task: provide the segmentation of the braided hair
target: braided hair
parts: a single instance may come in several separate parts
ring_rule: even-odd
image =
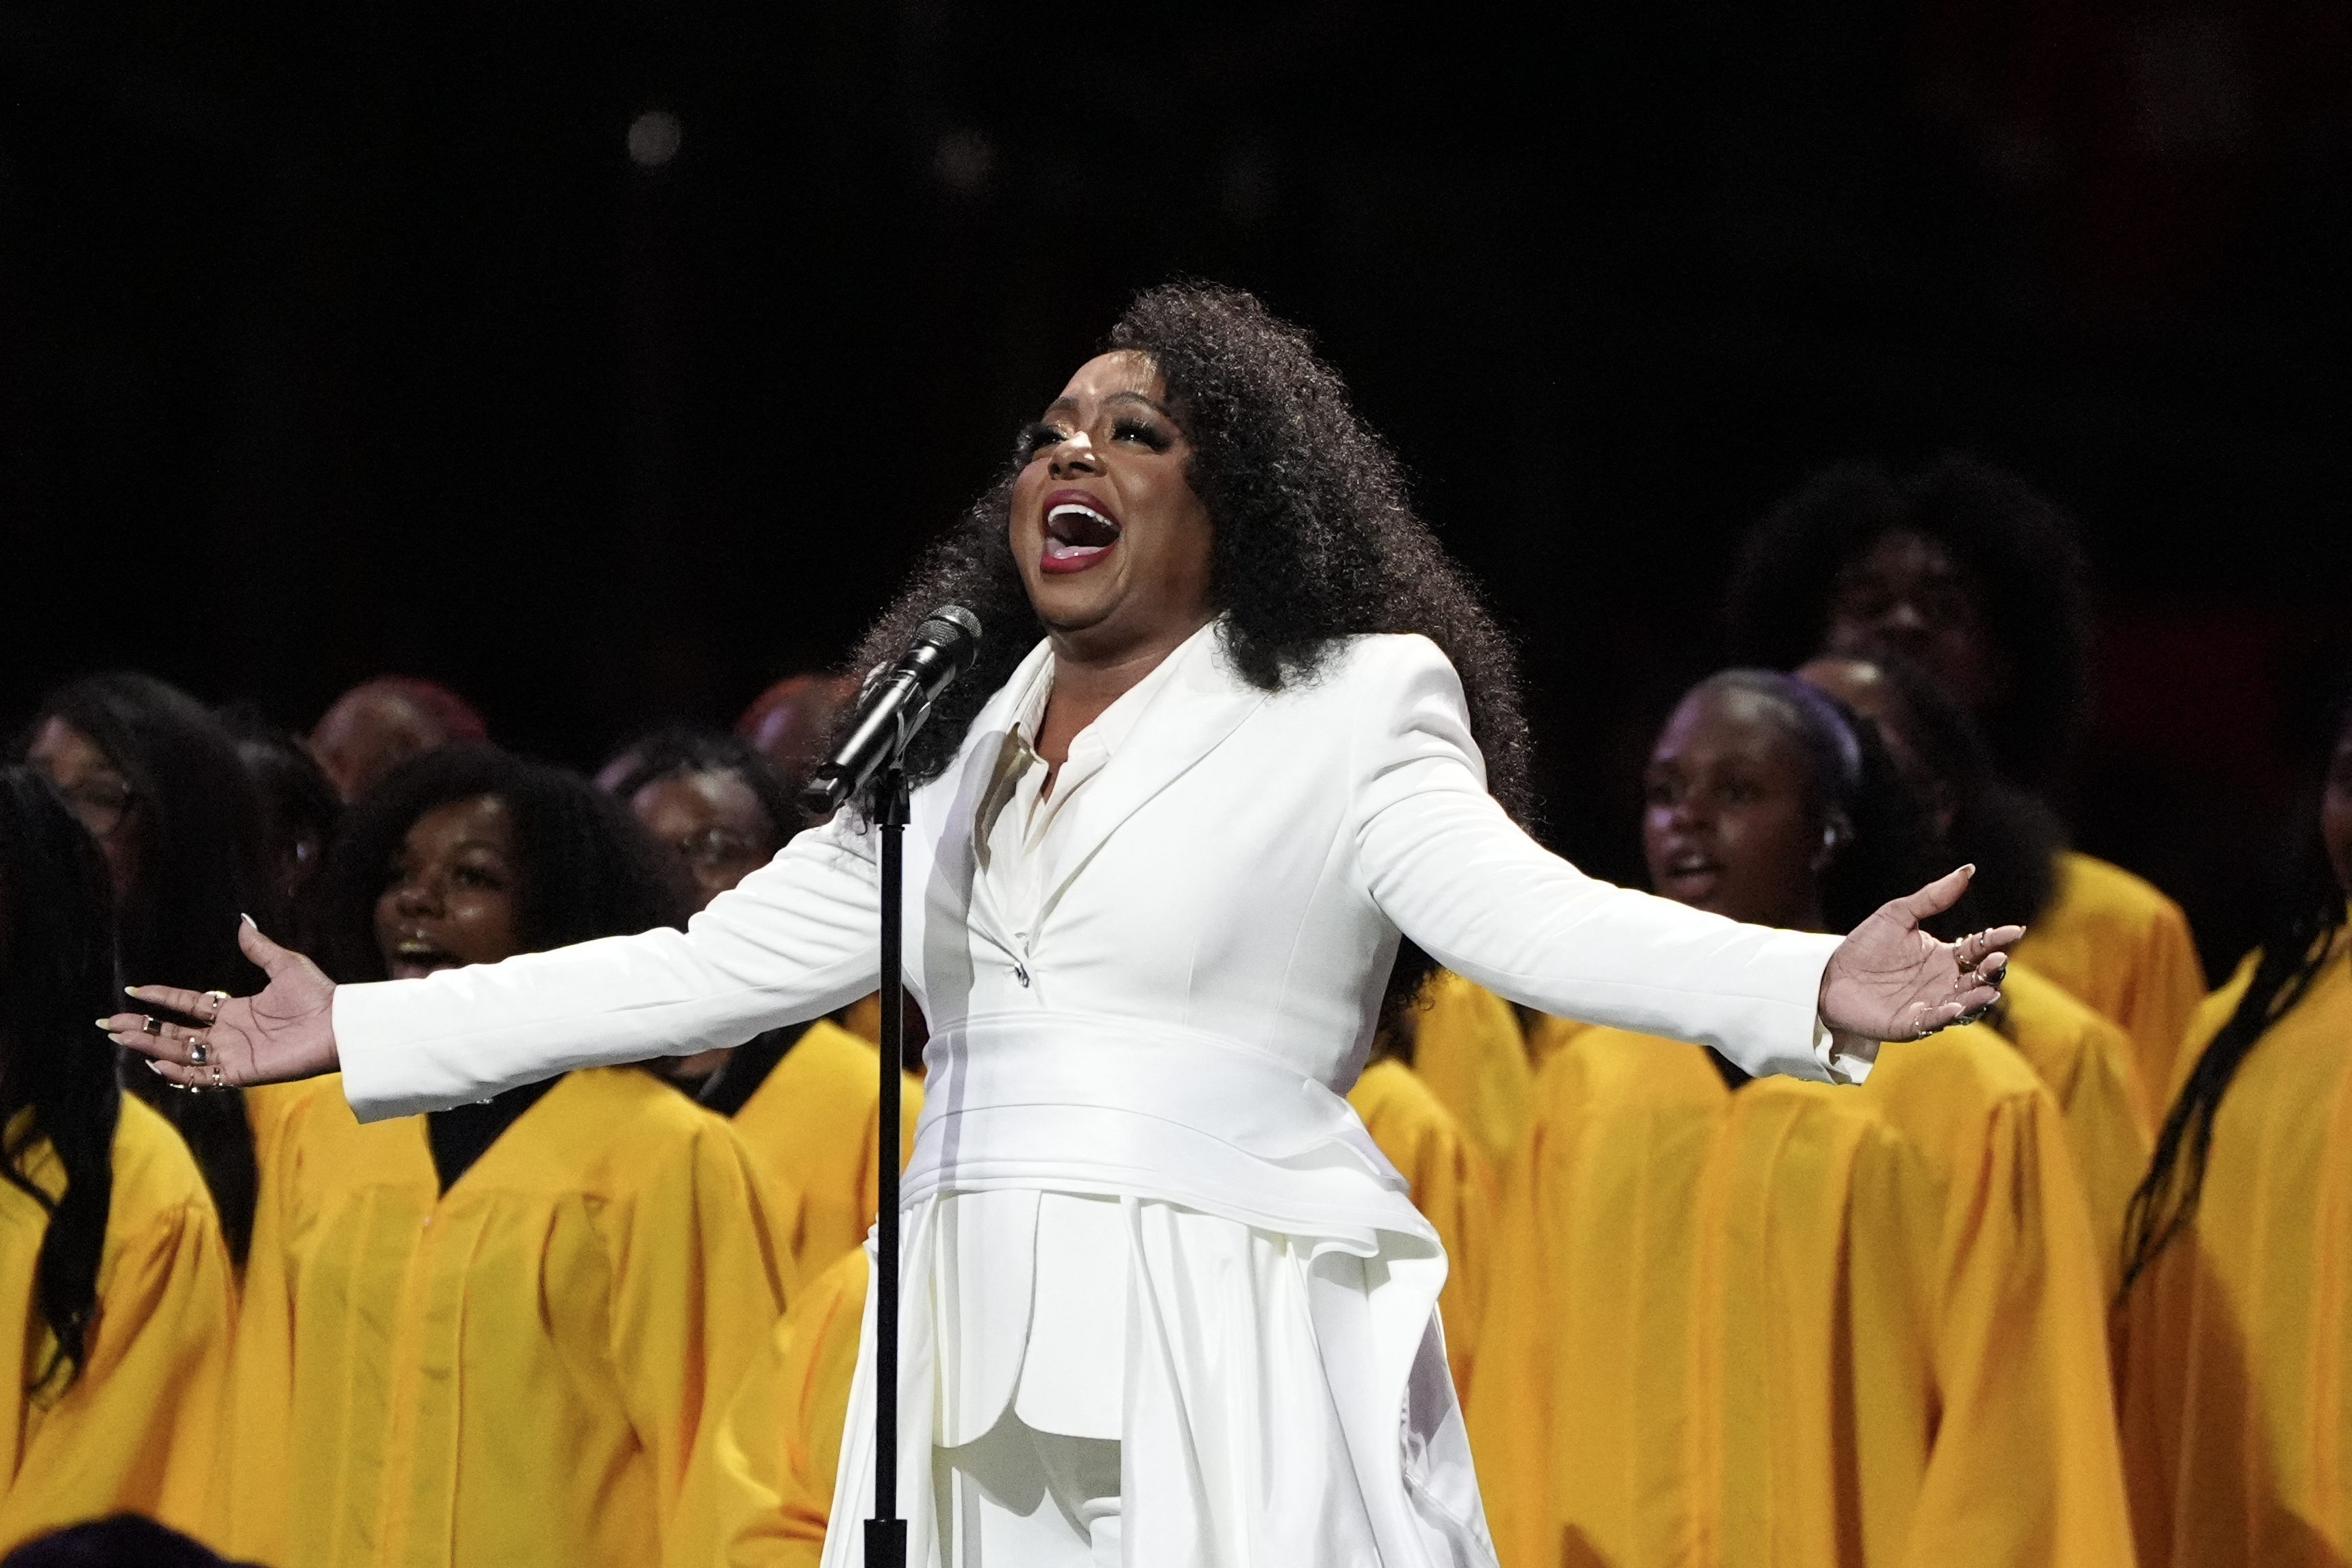
[[[2147,1171],[2127,1207],[2124,1237],[2125,1268],[2118,1300],[2191,1222],[2199,1205],[2210,1158],[2217,1110],[2236,1073],[2270,1027],[2301,1003],[2329,963],[2346,963],[2348,945],[2340,940],[2347,919],[2347,889],[2329,858],[2315,820],[2282,885],[2250,982],[2237,1006],[2200,1056],[2161,1125]],[[2335,730],[2337,749],[2352,744],[2352,702],[2346,703]]]

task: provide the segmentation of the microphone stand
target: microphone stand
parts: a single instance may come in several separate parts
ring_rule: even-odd
[[[875,821],[880,834],[880,1075],[878,1110],[878,1198],[875,1279],[876,1309],[874,1452],[876,1467],[874,1516],[865,1522],[865,1568],[906,1568],[908,1523],[898,1513],[899,1310],[900,1164],[904,1030],[902,839],[909,811],[905,772],[894,763],[880,774],[876,794]]]

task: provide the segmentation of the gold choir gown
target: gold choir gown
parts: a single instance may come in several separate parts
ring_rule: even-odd
[[[1528,1045],[1509,1003],[1451,971],[1438,970],[1425,986],[1412,1012],[1412,1071],[1433,1097],[1448,1110],[1492,1172],[1508,1168],[1525,1137],[1531,1114],[1532,1073]]]
[[[1391,1058],[1370,1063],[1346,1097],[1378,1148],[1406,1180],[1414,1207],[1433,1224],[1444,1247],[1450,1268],[1437,1304],[1450,1367],[1457,1388],[1467,1387],[1487,1304],[1496,1176],[1453,1113],[1437,1098],[1413,1067]]]
[[[878,1052],[872,1044],[829,1020],[820,1019],[806,1029],[732,1117],[732,1124],[761,1168],[781,1182],[786,1193],[778,1206],[797,1203],[798,1218],[782,1215],[796,1278],[814,1279],[848,1251],[862,1247],[875,1218],[878,1196]],[[920,1079],[902,1074],[901,1168],[912,1152],[914,1130],[923,1104]]]
[[[1467,1407],[1484,1493],[1505,1568],[1663,1568],[1666,1564],[2124,1566],[2132,1556],[2113,1417],[2099,1265],[2053,1099],[2018,1053],[1978,1025],[1888,1047],[1859,1089],[1761,1078],[1735,1090],[1699,1048],[1596,1028],[1570,1038],[1542,1069],[1529,1143],[1509,1183],[1491,1311]]]
[[[331,1077],[315,1081],[289,1112],[261,1194],[271,1247],[250,1255],[236,1371],[240,1406],[285,1406],[283,1427],[247,1432],[237,1445],[239,1515],[227,1534],[231,1551],[283,1568],[640,1565],[659,1561],[693,1450],[763,1342],[780,1308],[786,1260],[765,1212],[763,1179],[728,1125],[643,1069],[616,1068],[569,1073],[512,1122],[444,1194],[421,1116],[361,1125]]]
[[[2336,950],[2305,997],[2268,1029],[2241,1065],[2218,1107],[2200,1202],[2190,1226],[2137,1282],[2127,1303],[2125,1428],[2140,1563],[2147,1568],[2332,1568],[2352,1559],[2352,1399],[2347,1399],[2347,1363],[2352,1363],[2352,942],[2339,934]],[[2206,1003],[2181,1044],[2175,1088],[2235,1008],[2252,976],[2252,958]]]
[[[2003,1000],[1987,1023],[2019,1052],[2055,1099],[2099,1254],[2105,1292],[2111,1297],[2120,1276],[2121,1240],[2126,1210],[2147,1163],[2152,1139],[2133,1045],[2122,1029],[2022,963],[2011,964],[2003,984]]]
[[[209,1472],[234,1322],[234,1283],[213,1205],[196,1165],[175,1132],[145,1104],[122,1096],[113,1147],[111,1203],[100,1261],[96,1313],[87,1339],[85,1363],[74,1383],[26,1393],[50,1363],[56,1343],[37,1309],[35,1271],[48,1217],[43,1207],[14,1183],[0,1183],[0,1342],[16,1348],[5,1392],[15,1406],[0,1431],[0,1552],[50,1529],[127,1510],[205,1538],[215,1534]],[[64,1190],[64,1173],[46,1140],[26,1150],[26,1174],[53,1199]],[[11,1121],[5,1137],[12,1149],[32,1131],[29,1109]]]
[[[2203,973],[2185,915],[2178,905],[2151,884],[2109,863],[2072,850],[2056,856],[2057,881],[2050,905],[2036,916],[2013,956],[2122,1027],[2133,1043],[2143,1096],[2142,1116],[2151,1127],[2160,1121],[2163,1106],[2158,1099],[2171,1080],[2174,1051],[2205,990]]]

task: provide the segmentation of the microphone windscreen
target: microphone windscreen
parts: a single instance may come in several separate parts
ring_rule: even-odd
[[[974,614],[961,605],[950,604],[940,606],[930,614],[917,632],[915,639],[950,650],[959,668],[968,668],[975,658],[982,633],[980,621]]]

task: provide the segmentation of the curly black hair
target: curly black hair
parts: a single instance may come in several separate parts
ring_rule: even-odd
[[[1307,331],[1277,319],[1246,290],[1184,281],[1150,289],[1134,299],[1108,331],[1104,347],[1147,356],[1161,379],[1170,409],[1193,447],[1186,476],[1213,523],[1209,604],[1223,616],[1223,647],[1243,677],[1266,691],[1313,679],[1340,639],[1358,634],[1420,633],[1440,647],[1460,675],[1492,795],[1522,825],[1534,820],[1531,746],[1521,704],[1515,648],[1470,580],[1413,510],[1402,465],[1353,407],[1340,374],[1317,354]],[[849,668],[863,671],[896,656],[932,609],[953,601],[975,612],[986,631],[976,666],[941,699],[906,754],[910,783],[936,778],[950,763],[977,713],[1044,634],[1007,540],[1011,493],[1025,457],[1014,449],[992,485],[919,561],[908,585],[862,639]],[[1408,942],[1389,981],[1389,1012],[1409,998],[1434,966]]]
[[[2341,935],[2347,918],[2347,889],[2331,862],[2315,816],[2273,897],[2272,913],[2247,989],[2233,1012],[2201,1052],[2161,1125],[2147,1170],[2126,1211],[2124,1239],[2124,1272],[2117,1302],[2194,1218],[2201,1195],[2219,1107],[2237,1072],[2270,1027],[2303,1000],[2329,962],[2347,963]],[[2352,745],[2352,699],[2338,709],[2335,747]]]
[[[112,1148],[120,1110],[114,1048],[89,1021],[116,1008],[110,879],[99,848],[41,777],[23,766],[0,767],[0,1127],[15,1128],[19,1112],[31,1112],[0,1152],[0,1177],[27,1194],[47,1215],[34,1270],[36,1305],[56,1344],[49,1361],[35,1373],[28,1393],[79,1378],[97,1307],[98,1280],[111,1201]],[[34,1151],[46,1142],[66,1177],[63,1191],[54,1196],[27,1173]]]
[[[1317,355],[1305,331],[1276,319],[1249,292],[1200,282],[1159,286],[1136,297],[1109,331],[1104,348],[1148,356],[1165,385],[1168,404],[1194,448],[1186,477],[1213,521],[1210,605],[1224,615],[1223,646],[1244,678],[1269,691],[1313,678],[1339,639],[1363,633],[1421,633],[1444,650],[1462,678],[1492,794],[1521,822],[1533,815],[1528,731],[1521,710],[1515,650],[1471,581],[1414,511],[1398,459],[1354,410],[1340,375]],[[1010,493],[1024,458],[1013,451],[994,483],[919,563],[908,584],[861,641],[850,667],[862,671],[898,654],[918,625],[940,604],[960,602],[979,616],[987,632],[976,666],[941,700],[908,753],[910,782],[938,777],[960,748],[973,717],[1044,634],[1008,544]]]
[[[1790,668],[1822,651],[1833,586],[1840,572],[1891,531],[1909,528],[1939,542],[1969,574],[1991,635],[2017,675],[1996,711],[1983,716],[1983,731],[2004,774],[2035,790],[2050,787],[2071,760],[2086,706],[2090,573],[2074,520],[2020,477],[1966,455],[1948,454],[1918,469],[1901,473],[1883,462],[1849,462],[1822,469],[1772,510],[1746,540],[1726,596],[1727,649],[1738,662]]]
[[[536,952],[610,935],[630,934],[663,925],[683,926],[691,903],[677,859],[640,825],[624,804],[572,773],[483,744],[447,747],[410,759],[352,804],[342,819],[320,879],[312,928],[319,933],[322,965],[338,982],[377,981],[387,976],[375,927],[375,908],[406,835],[419,818],[438,805],[494,795],[511,815],[516,853],[516,932],[521,952]]]
[[[1692,688],[1693,693],[1715,689],[1738,689],[1768,698],[1785,716],[1789,730],[1810,763],[1812,814],[1817,826],[1838,819],[1842,828],[1837,847],[1819,876],[1822,916],[1832,931],[1848,931],[1892,900],[1915,891],[1943,870],[1931,822],[1917,798],[1905,784],[1876,727],[1829,695],[1780,671],[1734,668],[1709,676]]]
[[[138,807],[121,831],[135,835],[138,873],[116,907],[118,957],[125,980],[250,994],[267,982],[236,944],[240,915],[249,913],[268,930],[285,930],[284,910],[268,861],[265,807],[228,731],[209,709],[183,690],[142,672],[115,671],[83,678],[55,689],[46,697],[17,748],[20,758],[47,719],[58,718],[97,747],[124,776]],[[144,1058],[125,1056],[122,1085],[170,1121],[194,1155],[215,1205],[231,1256],[241,1267],[248,1248],[258,1180],[247,1114],[239,1091],[180,1095],[142,1067]]]
[[[768,852],[779,847],[805,824],[805,816],[773,763],[742,739],[719,731],[673,724],[647,732],[620,748],[599,773],[599,781],[615,798],[626,803],[647,785],[670,778],[700,773],[724,773],[737,778],[751,791],[770,821],[773,836]]]

